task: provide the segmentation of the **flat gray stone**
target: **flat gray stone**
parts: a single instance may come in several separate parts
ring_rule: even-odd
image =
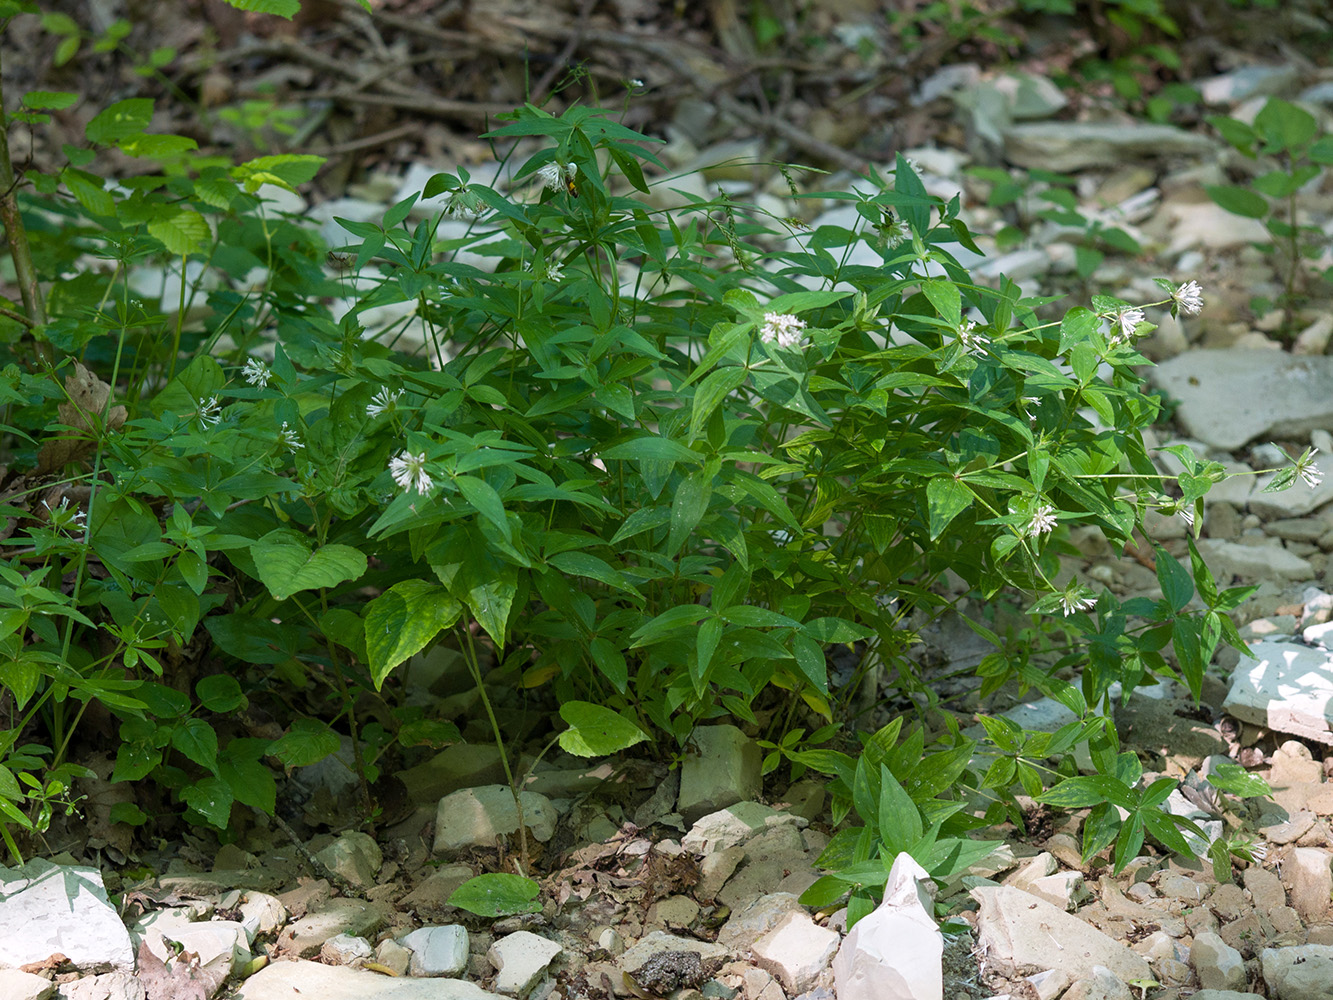
[[[102,975],[85,977],[59,986],[56,993],[60,1000],[146,1000],[146,989],[142,982],[132,973],[114,972]]]
[[[316,855],[317,860],[358,888],[365,889],[375,885],[375,877],[381,867],[383,858],[381,849],[373,838],[361,831],[350,831],[343,834]]]
[[[1148,372],[1149,380],[1180,402],[1176,414],[1191,436],[1215,448],[1232,451],[1258,438],[1305,438],[1314,429],[1333,425],[1333,356],[1294,356],[1281,351],[1225,349],[1190,351],[1157,365]]]
[[[809,822],[795,813],[780,811],[756,802],[744,801],[697,818],[681,842],[683,849],[706,856],[741,844],[753,836],[780,826],[805,827]]]
[[[233,1000],[504,1000],[498,994],[490,993],[465,980],[438,978],[426,979],[396,978],[343,966],[329,966],[309,961],[278,961],[245,980]]]
[[[519,824],[517,808],[510,788],[506,785],[490,785],[459,790],[441,798],[438,804],[434,853],[456,852],[470,847],[492,847],[499,837],[517,832]],[[523,823],[538,842],[549,841],[554,833],[557,814],[550,800],[539,794],[525,791],[520,793],[523,809]]]
[[[1129,161],[1168,156],[1208,156],[1216,151],[1216,144],[1208,138],[1167,125],[1132,123],[1033,122],[1015,125],[1004,133],[1005,155],[1010,162],[1029,168],[1059,171],[1074,171]]]
[[[758,746],[734,726],[723,724],[697,727],[690,738],[686,755],[680,769],[680,782],[678,810],[687,822],[691,823],[703,816],[745,800],[757,799],[761,791],[761,754]]]
[[[1092,978],[1094,966],[1104,966],[1124,981],[1152,978],[1150,966],[1144,958],[1089,924],[1043,900],[1016,888],[999,886],[974,888],[970,893],[980,904],[977,926],[978,946],[985,950],[996,969],[1008,975],[1024,975],[1059,967],[1076,980]]]
[[[409,966],[413,976],[435,976],[454,977],[463,972],[467,966],[469,951],[469,936],[465,927],[455,924],[423,927],[408,934],[399,940],[402,944],[413,951]]]
[[[1303,581],[1313,579],[1316,574],[1310,562],[1283,547],[1278,540],[1273,539],[1262,545],[1250,545],[1234,542],[1205,539],[1199,542],[1198,547],[1210,569],[1219,580],[1232,576],[1248,581],[1275,580]]]
[[[1307,944],[1293,947],[1264,949],[1261,956],[1264,979],[1274,1000],[1326,1000],[1333,995],[1333,945]]]
[[[525,997],[541,978],[550,964],[564,950],[557,942],[526,931],[518,931],[494,941],[487,953],[487,959],[497,971],[495,988],[503,993],[520,997]]]
[[[134,958],[130,937],[116,910],[109,903],[100,871],[92,867],[60,866],[36,858],[17,868],[0,868],[0,965],[17,967],[43,960],[60,952],[77,968],[92,971],[134,970]]]
[[[337,899],[326,904],[320,909],[292,923],[282,932],[277,941],[278,953],[308,958],[318,955],[325,941],[341,934],[368,937],[383,921],[381,911],[371,904],[359,900]]]
[[[1292,642],[1260,641],[1249,644],[1253,657],[1242,656],[1232,674],[1232,685],[1222,706],[1224,711],[1242,720],[1266,727],[1279,732],[1333,744],[1333,653]]]

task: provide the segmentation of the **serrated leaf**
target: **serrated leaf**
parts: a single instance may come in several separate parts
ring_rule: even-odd
[[[210,230],[206,220],[199,213],[186,209],[179,209],[166,216],[155,218],[149,221],[147,227],[149,234],[163,243],[168,252],[176,256],[184,256],[202,249],[204,243],[210,235]]]
[[[245,697],[237,680],[230,675],[220,674],[202,678],[196,685],[196,693],[203,706],[211,712],[226,713],[238,708],[244,703]]]
[[[227,828],[232,805],[234,800],[230,787],[220,777],[208,776],[181,791],[181,798],[196,812],[217,829],[222,830]]]
[[[649,738],[637,725],[613,710],[600,705],[582,701],[569,701],[560,706],[559,715],[571,727],[560,734],[559,743],[566,752],[583,757],[607,756]]]
[[[85,136],[89,142],[102,145],[110,145],[141,132],[151,121],[154,109],[154,101],[148,98],[132,98],[114,103],[95,116],[85,128]]]
[[[396,584],[369,604],[365,614],[365,633],[370,669],[377,691],[394,668],[425,647],[441,630],[454,624],[462,613],[462,605],[443,586],[419,580],[408,580]]]
[[[216,771],[217,765],[218,737],[212,726],[202,719],[193,718],[187,720],[174,730],[171,737],[172,746],[195,763],[211,771]]]
[[[250,550],[258,577],[276,600],[285,600],[300,591],[331,587],[360,578],[367,570],[367,560],[365,554],[350,546],[331,543],[311,552],[301,545],[284,542],[268,542],[261,539],[251,546]]]
[[[274,757],[286,768],[312,765],[340,749],[340,738],[324,723],[315,719],[300,718],[294,721],[287,733],[271,744],[269,754]]]
[[[242,11],[273,15],[289,20],[300,11],[300,0],[226,0],[231,6]]]

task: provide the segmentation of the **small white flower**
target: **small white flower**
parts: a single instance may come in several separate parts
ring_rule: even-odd
[[[645,85],[644,81],[639,78],[633,78],[628,81],[631,88],[636,89],[642,89]]]
[[[372,403],[367,406],[367,415],[371,418],[377,417],[392,408],[397,400],[402,394],[402,390],[390,390],[386,387],[382,387],[372,399]]]
[[[469,191],[462,190],[454,192],[448,197],[444,213],[453,219],[463,221],[473,221],[482,217],[487,213],[488,207],[480,197]]]
[[[51,525],[59,529],[71,531],[76,528],[83,528],[85,520],[85,514],[83,510],[76,508],[70,509],[68,498],[62,498],[60,503],[53,509],[47,500],[41,501],[48,511],[48,520]]]
[[[1197,281],[1191,280],[1173,291],[1171,296],[1183,314],[1190,316],[1196,315],[1201,311],[1203,304],[1201,287]]]
[[[547,189],[558,192],[577,176],[577,165],[573,163],[566,163],[556,160],[542,166],[537,170],[537,175]]]
[[[767,344],[776,342],[778,347],[791,350],[799,348],[804,337],[805,322],[790,314],[766,313],[760,332],[760,340]]]
[[[195,415],[204,429],[216,426],[221,420],[221,406],[219,397],[212,396],[202,402]]]
[[[922,172],[922,169],[918,161],[908,155],[903,157],[908,168],[915,174],[919,176]],[[895,175],[897,171],[895,167]]]
[[[390,462],[389,470],[393,479],[398,486],[405,491],[415,488],[416,492],[424,495],[432,489],[434,484],[425,468],[426,460],[426,453],[414,454],[405,450]]]
[[[1195,513],[1193,504],[1180,503],[1175,511],[1179,515],[1189,528],[1193,528],[1195,521]]]
[[[1142,310],[1130,308],[1117,311],[1112,320],[1112,325],[1115,329],[1110,338],[1110,345],[1114,347],[1131,342],[1138,325],[1144,322],[1145,316]]]
[[[961,346],[969,352],[976,352],[983,349],[985,345],[989,342],[989,338],[983,333],[977,330],[977,324],[971,320],[963,320],[957,331],[958,340]]]
[[[1023,397],[1023,403],[1030,407],[1036,407],[1040,405],[1041,401],[1041,397]],[[1024,410],[1023,412],[1026,414],[1030,424],[1035,425],[1037,418],[1036,414]]]
[[[1034,509],[1025,531],[1027,537],[1037,537],[1044,533],[1049,532],[1057,523],[1057,519],[1054,515],[1054,508],[1047,504],[1041,504]]]
[[[281,426],[279,433],[279,442],[287,448],[291,450],[298,450],[304,448],[304,444],[299,439],[295,431],[289,426],[288,422],[284,421]]]
[[[1318,448],[1310,448],[1296,462],[1296,472],[1300,479],[1311,489],[1317,488],[1322,483],[1322,473],[1314,463],[1313,458],[1318,452]]]
[[[254,358],[249,358],[242,371],[242,375],[248,384],[262,389],[266,387],[272,376],[272,372],[264,362]]]
[[[562,280],[563,276],[563,265],[555,261],[547,262],[546,269],[546,279],[555,282]]]
[[[877,229],[878,235],[886,250],[892,250],[903,244],[911,237],[907,226],[903,220],[895,215],[889,214]]]
[[[1091,609],[1095,604],[1094,598],[1085,594],[1080,586],[1072,584],[1062,595],[1060,599],[1063,614],[1066,618],[1077,611]]]

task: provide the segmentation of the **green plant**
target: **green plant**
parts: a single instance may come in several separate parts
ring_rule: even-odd
[[[1243,217],[1263,220],[1272,242],[1259,247],[1275,255],[1283,291],[1277,303],[1284,311],[1284,330],[1291,331],[1295,309],[1307,294],[1308,267],[1305,262],[1317,259],[1327,247],[1327,235],[1319,226],[1301,222],[1298,213],[1298,192],[1322,174],[1325,167],[1333,163],[1333,136],[1323,135],[1314,116],[1297,105],[1272,97],[1250,125],[1228,116],[1213,116],[1207,120],[1231,146],[1250,159],[1271,158],[1275,166],[1252,179],[1247,185],[1217,185],[1206,188],[1210,197],[1225,210]],[[1252,305],[1256,312],[1264,312],[1275,304],[1257,299]],[[1326,281],[1333,280],[1333,269],[1327,269],[1319,275]]]
[[[0,735],[0,811],[18,828],[64,790],[6,780],[13,770],[68,774],[70,741],[91,709],[119,734],[114,780],[138,782],[146,809],[121,810],[126,822],[209,824],[228,837],[236,805],[273,812],[274,771],[316,762],[349,739],[365,818],[376,817],[375,779],[398,752],[459,740],[458,719],[406,703],[399,667],[439,642],[461,654],[516,792],[515,741],[536,706],[540,738],[578,755],[607,755],[650,735],[666,757],[702,723],[728,716],[765,733],[776,759],[831,774],[836,818],[861,817],[830,846],[823,892],[850,891],[859,915],[896,848],[949,873],[989,848],[967,836],[982,823],[1018,816],[1015,791],[1069,772],[1040,763],[1088,740],[1102,785],[1130,804],[1131,821],[1098,812],[1089,847],[1117,841],[1117,862],[1146,832],[1176,848],[1175,827],[1150,814],[1161,787],[1144,789],[1096,708],[1153,675],[1180,677],[1196,695],[1214,648],[1240,639],[1227,615],[1244,593],[1218,590],[1192,547],[1188,570],[1159,550],[1160,601],[1127,601],[1055,578],[1069,525],[1092,524],[1121,547],[1153,507],[1193,520],[1222,468],[1176,448],[1185,472],[1165,477],[1149,462],[1141,435],[1159,408],[1142,390],[1134,341],[1152,329],[1139,306],[1102,295],[1055,318],[1007,279],[996,290],[974,282],[949,248],[975,245],[953,202],[931,198],[904,158],[868,192],[809,195],[855,204],[861,224],[807,231],[718,195],[669,212],[647,204],[652,140],[593,108],[520,108],[485,136],[521,158],[510,187],[478,185],[465,170],[431,177],[421,196],[444,207],[421,213],[416,194],[388,208],[379,223],[343,221],[350,243],[332,248],[261,200],[265,184],[293,189],[315,175],[317,157],[272,155],[229,166],[192,160],[190,139],[146,133],[153,102],[132,97],[100,112],[57,176],[29,172],[11,237],[30,231],[33,298],[2,327],[8,463],[30,475],[9,499],[16,530],[0,557],[0,675],[8,723]],[[998,648],[979,671],[985,697],[1012,681],[1060,697],[1080,723],[1048,740],[993,730],[1003,763],[978,776],[965,767],[974,749],[904,651],[915,624],[950,609],[946,573],[981,598],[1025,594],[1025,629],[974,628]],[[818,746],[845,720],[857,683],[831,684],[826,649],[851,642],[863,651],[855,676],[888,663],[900,688],[927,701],[921,725],[894,723],[838,751]],[[167,303],[140,302],[131,285],[141,267],[203,270]],[[112,188],[90,168],[105,146],[161,167]],[[486,883],[462,895],[475,906],[527,906]],[[1169,285],[1160,305],[1197,310],[1198,285]],[[1071,775],[1049,793],[1072,803],[1089,787]],[[281,719],[282,736],[253,723],[252,706]],[[384,306],[410,309],[388,327],[371,323]],[[875,265],[849,263],[861,243],[879,251]],[[27,96],[27,107],[55,106],[68,95]],[[1056,675],[1081,665],[1079,687]]]

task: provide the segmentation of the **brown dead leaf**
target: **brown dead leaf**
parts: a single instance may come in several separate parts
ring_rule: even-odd
[[[145,989],[147,1000],[210,1000],[223,978],[200,967],[197,955],[186,952],[177,957],[170,968],[151,951],[146,939],[140,943],[138,955],[138,976]]]
[[[37,975],[44,973],[54,973],[70,960],[62,953],[57,952],[40,961],[26,964],[19,967],[19,971],[30,974]]]
[[[59,469],[90,448],[103,414],[106,413],[106,427],[119,431],[128,416],[127,409],[121,404],[106,410],[111,394],[111,387],[79,363],[75,361],[73,373],[66,376],[64,385],[69,399],[57,406],[61,422],[73,429],[75,433],[49,439],[43,446],[38,457],[38,473],[43,474]]]

